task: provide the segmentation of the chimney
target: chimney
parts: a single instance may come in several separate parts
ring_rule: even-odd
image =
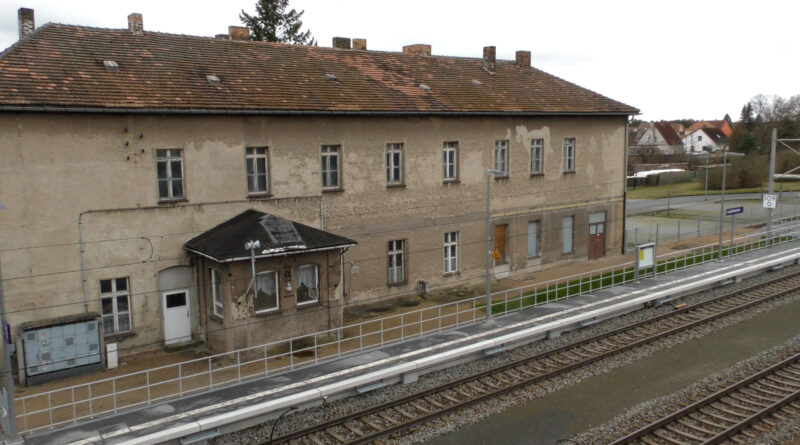
[[[18,13],[19,39],[21,40],[29,34],[31,34],[35,30],[34,13],[34,9],[24,8],[19,8]]]
[[[516,51],[516,63],[515,63],[518,68],[527,69],[531,67],[531,51],[525,51],[519,50],[521,51]]]
[[[353,49],[357,50],[366,51],[367,49],[367,40],[365,39],[357,38],[352,39]]]
[[[493,46],[488,46],[483,48],[483,69],[490,73],[494,73],[496,69],[496,48]]]
[[[350,38],[340,37],[333,37],[333,40],[332,47],[336,49],[351,49],[351,40]]]
[[[414,44],[412,45],[408,45],[403,47],[403,53],[408,55],[427,56],[431,56],[431,45],[425,44]]]
[[[246,27],[236,26],[228,26],[228,33],[231,40],[244,41],[250,41],[250,29]]]
[[[143,18],[142,14],[138,13],[133,13],[128,16],[128,21],[129,31],[134,34],[139,35],[143,34]]]

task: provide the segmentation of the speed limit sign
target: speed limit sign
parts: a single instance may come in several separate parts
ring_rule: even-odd
[[[764,194],[763,197],[763,207],[772,209],[776,208],[777,204],[777,194]]]

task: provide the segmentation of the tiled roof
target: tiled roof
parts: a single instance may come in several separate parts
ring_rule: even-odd
[[[723,143],[727,142],[728,138],[723,131],[717,128],[711,127],[701,128],[701,131],[705,132],[708,137],[716,143]]]
[[[664,139],[668,145],[682,145],[682,140],[670,123],[665,121],[655,122],[655,127],[661,134]]]
[[[357,244],[353,240],[292,221],[250,209],[191,239],[184,244],[186,249],[221,262],[250,259],[250,251],[244,247],[248,241],[260,241],[260,248],[254,252],[258,258],[348,247]]]
[[[481,58],[406,55],[402,53],[338,49],[259,42],[227,40],[152,32],[136,35],[125,29],[104,29],[48,23],[0,55],[0,109],[101,109],[133,111],[163,110],[181,112],[192,110],[239,113],[285,113],[482,114],[637,114],[638,110],[538,70],[516,68],[514,61],[498,61],[493,75],[483,69]],[[106,60],[117,62],[116,70],[103,65]]]

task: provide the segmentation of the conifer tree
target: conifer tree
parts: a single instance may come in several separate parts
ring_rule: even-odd
[[[294,9],[289,9],[289,0],[256,0],[256,15],[251,15],[242,10],[240,14],[240,19],[245,26],[250,29],[250,36],[251,40],[307,45],[316,45],[316,40],[312,37],[310,29],[301,33],[303,11],[298,12]]]

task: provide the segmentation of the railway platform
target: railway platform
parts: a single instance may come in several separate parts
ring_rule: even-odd
[[[591,324],[638,309],[647,304],[659,304],[679,296],[722,285],[775,268],[800,262],[800,243],[790,242],[768,248],[747,252],[719,262],[709,262],[660,275],[531,308],[479,323],[464,326],[341,358],[167,402],[27,436],[25,444],[70,444],[74,445],[105,444],[203,443],[209,438],[276,417],[289,408],[318,405],[335,398],[373,390],[389,385],[413,382],[422,374],[501,352],[516,346]]]

